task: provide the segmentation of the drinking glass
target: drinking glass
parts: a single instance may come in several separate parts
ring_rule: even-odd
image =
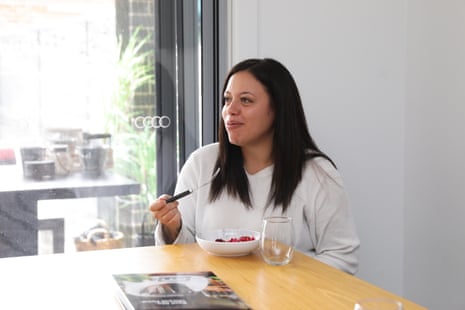
[[[292,259],[295,245],[295,236],[292,218],[283,216],[275,216],[273,217],[267,217],[263,219],[262,233],[260,241],[260,252],[265,262],[272,265],[284,265],[289,263]]]
[[[393,299],[387,298],[368,298],[359,301],[355,304],[354,309],[355,310],[402,310],[403,306],[401,302]]]

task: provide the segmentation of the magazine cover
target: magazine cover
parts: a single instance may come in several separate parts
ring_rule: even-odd
[[[125,309],[143,310],[158,309],[251,309],[233,291],[230,287],[219,278],[211,271],[204,272],[178,273],[125,274],[119,274],[113,275],[113,279],[116,281],[119,300]]]

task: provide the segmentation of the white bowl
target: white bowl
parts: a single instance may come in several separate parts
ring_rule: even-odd
[[[226,256],[231,257],[248,255],[259,246],[260,232],[244,229],[218,229],[220,230],[215,230],[198,234],[196,237],[197,242],[201,248],[210,254],[218,256]],[[239,238],[242,236],[254,237],[254,240],[248,241],[228,242],[232,238]],[[214,241],[217,239],[223,239],[225,242]]]

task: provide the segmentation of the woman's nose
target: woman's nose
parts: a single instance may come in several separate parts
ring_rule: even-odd
[[[234,114],[234,115],[239,113],[240,109],[240,105],[238,101],[236,100],[232,100],[226,105],[225,106],[225,112],[228,114]]]

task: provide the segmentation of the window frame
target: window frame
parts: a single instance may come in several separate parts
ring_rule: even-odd
[[[199,147],[217,141],[218,122],[220,114],[219,105],[221,98],[221,79],[226,71],[227,61],[226,45],[227,31],[227,2],[211,0],[184,1],[180,0],[158,0],[155,4],[155,17],[158,28],[155,45],[157,49],[155,54],[156,90],[156,110],[159,115],[168,115],[172,120],[172,126],[157,133],[157,196],[166,193],[173,193],[178,174],[188,156]],[[196,37],[196,27],[200,24],[200,38]],[[191,48],[200,45],[199,49]],[[200,11],[200,16],[196,15]]]

